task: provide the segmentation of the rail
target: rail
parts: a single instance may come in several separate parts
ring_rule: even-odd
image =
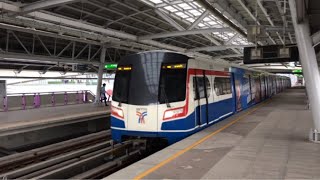
[[[43,106],[46,107],[51,107],[64,105],[75,104],[80,104],[93,102],[95,95],[89,90],[83,90],[79,91],[60,91],[50,92],[28,93],[11,93],[6,95],[8,96],[4,96],[2,102],[3,102],[3,106],[2,110],[4,111],[13,110],[24,110],[32,108],[39,108]]]
[[[76,179],[94,179],[101,178],[141,158],[143,153],[146,149],[146,141],[142,140],[132,140],[126,141],[120,144],[114,144],[110,136],[110,131],[103,131],[100,132],[74,139],[65,141],[40,148],[20,153],[10,155],[0,158],[0,178],[7,179],[65,179],[69,178]]]

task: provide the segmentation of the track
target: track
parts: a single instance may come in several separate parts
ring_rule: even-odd
[[[141,152],[145,151],[146,145],[145,141],[139,140],[132,140],[119,144],[113,144],[111,137],[110,130],[108,130],[57,143],[43,147],[20,153],[10,155],[0,158],[0,179],[12,179],[16,178],[23,179],[65,179],[70,178],[75,179],[91,179],[104,177],[126,165],[133,162],[141,157]]]

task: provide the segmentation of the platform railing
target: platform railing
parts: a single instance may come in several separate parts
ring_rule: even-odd
[[[89,90],[82,90],[80,91],[61,91],[51,92],[29,93],[11,93],[6,95],[8,96],[4,96],[2,101],[3,103],[2,108],[0,108],[4,111],[13,110],[24,110],[34,108],[59,106],[73,104],[80,104],[93,102],[95,98],[95,95]]]

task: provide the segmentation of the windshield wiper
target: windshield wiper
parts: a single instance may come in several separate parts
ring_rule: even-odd
[[[171,108],[171,106],[167,97],[165,89],[165,85],[163,81],[162,82],[160,85],[161,89],[161,97],[162,95],[167,106],[167,108]]]

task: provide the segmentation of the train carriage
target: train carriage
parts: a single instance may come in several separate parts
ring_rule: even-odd
[[[210,125],[266,99],[275,93],[273,93],[272,78],[278,77],[273,75],[261,75],[260,73],[235,67],[230,67],[225,65],[221,66],[196,59],[191,58],[185,55],[177,53],[164,51],[151,51],[130,55],[125,57],[119,62],[115,78],[114,91],[111,106],[111,122],[112,136],[115,141],[121,141],[127,137],[163,138],[167,140],[171,144]]]

